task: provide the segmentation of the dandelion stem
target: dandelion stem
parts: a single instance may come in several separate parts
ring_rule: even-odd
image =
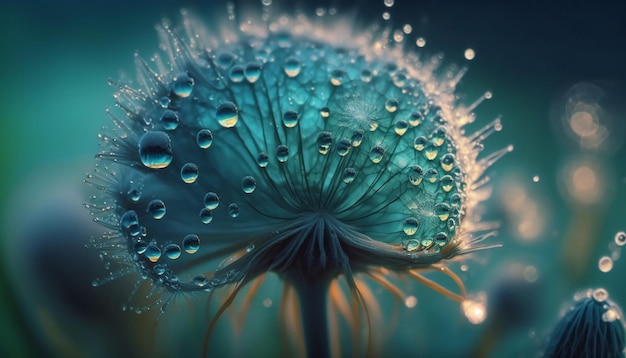
[[[300,280],[296,285],[296,289],[298,293],[303,326],[307,357],[312,358],[325,358],[330,356],[330,350],[328,332],[328,323],[327,300],[330,283],[328,278],[323,275],[321,276],[315,276]]]

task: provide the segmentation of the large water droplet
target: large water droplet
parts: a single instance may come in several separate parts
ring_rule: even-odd
[[[188,234],[183,238],[182,242],[182,246],[185,251],[189,254],[193,254],[193,253],[197,252],[200,246],[200,240],[197,234]]]
[[[138,217],[134,210],[130,210],[121,215],[119,224],[121,230],[127,232],[132,236],[138,236],[141,231],[139,224]]]
[[[208,129],[203,129],[199,130],[196,136],[196,140],[199,147],[203,149],[206,149],[210,147],[213,141],[213,137],[212,132]]]
[[[147,167],[155,169],[165,168],[171,163],[173,156],[170,137],[165,132],[159,131],[149,131],[142,136],[139,142],[139,154],[142,164]]]
[[[184,73],[175,77],[172,82],[172,90],[174,94],[181,98],[186,98],[190,96],[192,92],[194,84],[194,80],[186,74]]]
[[[316,142],[318,151],[319,153],[324,155],[328,153],[331,145],[332,143],[332,137],[330,132],[326,131],[324,131],[319,134]]]
[[[217,108],[216,112],[216,116],[218,121],[220,125],[226,128],[231,128],[235,126],[239,118],[237,106],[233,103],[228,101],[223,103]]]
[[[260,78],[262,71],[262,67],[261,63],[257,62],[252,62],[248,64],[247,64],[244,71],[244,75],[247,80],[251,83],[255,83]]]
[[[285,145],[279,145],[276,150],[276,152],[277,160],[281,163],[283,163],[287,161],[289,157],[289,150],[287,146]]]
[[[197,179],[199,175],[199,169],[197,165],[193,163],[187,163],[182,166],[180,173],[181,177],[181,178],[184,182],[189,184],[194,183]]]
[[[285,73],[287,76],[292,78],[298,76],[301,70],[302,66],[301,62],[296,58],[292,56],[290,56],[285,60],[284,69]]]
[[[342,179],[344,183],[349,184],[354,181],[354,180],[356,176],[357,172],[354,168],[349,167],[345,169],[343,175],[342,174]]]
[[[163,125],[163,127],[167,130],[173,130],[177,128],[179,123],[179,118],[175,111],[167,110],[165,111],[164,111],[161,117],[161,121]]]
[[[256,188],[256,181],[254,177],[250,176],[245,176],[242,181],[242,189],[245,193],[249,194],[253,193]]]
[[[283,116],[283,122],[284,126],[288,128],[292,128],[296,126],[298,122],[299,114],[295,111],[286,111]]]
[[[370,160],[374,163],[378,163],[381,162],[384,156],[385,150],[380,146],[374,146],[370,151],[368,155]]]
[[[235,203],[231,203],[228,208],[228,212],[229,214],[232,218],[236,218],[238,217],[240,213],[240,209],[239,206]]]
[[[175,244],[171,243],[173,244],[169,244],[164,247],[163,251],[166,257],[173,260],[178,259],[181,255],[181,249],[179,245]]]
[[[405,234],[410,236],[414,235],[417,231],[419,224],[417,219],[412,217],[406,219],[403,224],[403,230]]]
[[[212,192],[207,192],[204,197],[204,207],[210,210],[215,210],[219,205],[219,197],[216,193]]]
[[[153,199],[148,205],[146,210],[153,218],[158,220],[162,219],[165,215],[166,213],[166,209],[165,205],[163,201],[158,199]]]

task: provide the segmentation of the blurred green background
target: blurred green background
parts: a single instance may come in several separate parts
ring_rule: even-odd
[[[498,285],[498,274],[517,264],[523,268],[531,266],[538,271],[535,319],[495,337],[493,316],[480,326],[469,326],[456,304],[420,288],[417,307],[403,319],[412,324],[400,328],[391,340],[396,343],[389,353],[421,352],[422,356],[466,356],[487,352],[491,356],[534,356],[562,307],[578,289],[605,287],[617,304],[626,305],[626,289],[623,285],[624,260],[619,260],[619,249],[611,246],[615,233],[626,229],[624,207],[626,200],[626,173],[624,140],[626,121],[626,25],[622,9],[609,2],[570,1],[547,4],[538,0],[512,4],[496,1],[397,1],[393,8],[386,8],[381,0],[358,3],[357,21],[364,23],[381,20],[382,11],[390,11],[393,26],[413,25],[412,39],[419,35],[427,40],[426,53],[444,52],[448,63],[469,64],[470,70],[458,87],[462,102],[470,103],[488,89],[495,97],[479,107],[475,130],[501,114],[504,129],[485,142],[488,152],[514,143],[515,150],[491,168],[493,193],[485,208],[484,219],[501,221],[498,239],[505,247],[480,254],[461,275],[471,291],[489,291]],[[97,134],[102,125],[110,125],[103,108],[113,105],[113,88],[106,85],[107,79],[134,78],[133,52],[149,57],[159,46],[153,26],[165,16],[178,24],[180,8],[186,7],[208,21],[225,13],[223,1],[190,2],[161,0],[132,2],[32,1],[0,3],[1,49],[0,60],[1,102],[0,156],[4,169],[0,178],[1,268],[0,303],[2,307],[0,356],[90,356],[142,351],[128,342],[137,317],[119,310],[128,291],[90,287],[91,279],[106,274],[95,252],[83,248],[90,235],[97,235],[101,228],[94,226],[82,205],[88,194],[83,175],[91,171],[98,148]],[[288,5],[308,12],[329,2],[306,1]],[[606,255],[614,257],[613,269],[605,273],[598,270],[598,260]],[[477,57],[470,62],[463,59],[465,48],[474,48]],[[340,13],[355,6],[347,2],[334,2]],[[444,344],[453,333],[457,347]],[[411,346],[415,340],[425,344]]]

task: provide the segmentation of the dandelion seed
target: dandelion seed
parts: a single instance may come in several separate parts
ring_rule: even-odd
[[[96,172],[89,180],[102,194],[88,207],[110,232],[93,246],[104,251],[114,250],[122,268],[96,285],[135,271],[152,284],[146,306],[134,308],[139,312],[159,305],[162,311],[178,293],[226,291],[230,292],[208,325],[204,346],[206,352],[215,323],[245,285],[252,297],[268,272],[277,274],[285,285],[281,312],[294,312],[299,307],[307,356],[323,357],[341,351],[339,338],[329,336],[328,311],[342,310],[349,297],[357,314],[376,304],[367,283],[371,281],[391,291],[407,308],[416,305],[417,297],[404,295],[392,280],[405,275],[465,305],[474,324],[484,320],[484,300],[468,301],[462,281],[444,264],[460,256],[497,245],[480,244],[494,233],[492,224],[482,222],[474,210],[487,196],[485,170],[513,147],[478,158],[485,138],[500,128],[499,118],[468,137],[463,128],[484,96],[467,107],[457,102],[451,82],[438,80],[441,57],[422,58],[395,42],[388,32],[351,32],[342,21],[323,27],[302,17],[246,21],[232,31],[208,32],[185,12],[182,31],[172,30],[166,22],[158,28],[166,60],[156,59],[154,68],[138,56],[139,88],[117,83],[116,105],[123,110],[121,117],[108,112],[114,124],[103,141]],[[459,295],[422,276],[422,271],[434,269],[452,278],[459,285]],[[341,316],[358,331],[359,321],[350,312]],[[116,202],[104,208],[101,202]]]

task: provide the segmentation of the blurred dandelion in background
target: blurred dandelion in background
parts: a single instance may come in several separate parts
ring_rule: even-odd
[[[483,140],[502,128],[499,118],[468,135],[462,127],[475,121],[475,107],[493,95],[489,91],[469,105],[460,104],[454,90],[467,69],[442,65],[442,55],[419,57],[391,27],[374,27],[358,32],[348,17],[313,17],[276,15],[269,1],[263,3],[263,17],[240,18],[234,6],[227,6],[228,20],[218,28],[205,28],[184,10],[182,28],[176,30],[165,20],[158,28],[163,54],[145,60],[137,55],[138,86],[113,81],[117,110],[106,110],[114,125],[100,134],[101,149],[95,171],[85,180],[99,191],[87,206],[96,221],[110,230],[92,243],[111,272],[93,283],[96,287],[130,274],[140,275],[123,309],[138,312],[158,310],[157,320],[192,292],[206,293],[217,308],[211,311],[202,343],[203,353],[211,352],[211,336],[221,315],[240,306],[234,326],[243,321],[248,307],[268,276],[276,275],[284,284],[279,304],[283,330],[298,353],[313,357],[374,352],[381,309],[371,287],[382,286],[408,307],[416,304],[399,286],[402,277],[411,278],[458,302],[471,324],[481,323],[486,317],[485,295],[468,296],[460,278],[447,265],[456,258],[497,245],[482,242],[494,234],[495,224],[482,221],[477,206],[489,196],[487,168],[512,149],[512,145],[482,156]],[[440,271],[458,285],[457,293],[422,275],[426,271]],[[352,345],[343,345],[339,319],[352,328]]]

